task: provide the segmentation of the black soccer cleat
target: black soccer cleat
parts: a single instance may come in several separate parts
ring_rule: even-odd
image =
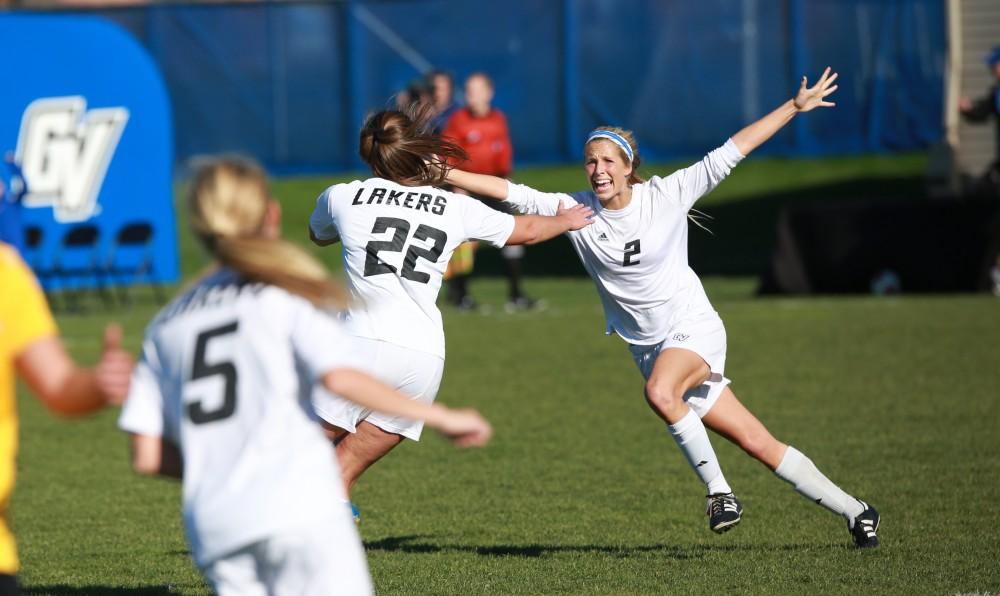
[[[720,494],[711,494],[707,496],[707,508],[706,513],[709,517],[709,526],[712,531],[721,534],[731,529],[740,523],[743,509],[740,502],[733,493]]]
[[[859,499],[858,500],[865,510],[855,518],[853,524],[849,524],[849,531],[851,532],[856,548],[874,548],[879,546],[879,541],[877,535],[877,531],[880,521],[880,515],[875,509]]]

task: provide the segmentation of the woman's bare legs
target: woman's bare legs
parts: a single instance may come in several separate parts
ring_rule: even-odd
[[[766,428],[736,397],[728,386],[702,420],[706,426],[732,442],[773,471],[780,478],[793,485],[796,491],[817,504],[845,518],[858,547],[873,547],[879,545],[876,533],[879,521],[878,513],[863,502],[846,493],[821,473],[812,461],[798,450],[775,439]]]
[[[741,518],[742,507],[732,494],[732,490],[726,481],[704,425],[699,417],[684,401],[684,393],[704,383],[710,375],[709,365],[697,354],[689,350],[669,347],[658,355],[645,387],[645,397],[650,406],[668,425],[668,429],[696,473],[705,484],[709,496],[708,509],[710,528],[717,532],[723,532],[737,525]]]
[[[702,419],[705,426],[732,442],[773,471],[778,468],[788,446],[776,440],[767,429],[736,397],[728,385],[710,410]]]

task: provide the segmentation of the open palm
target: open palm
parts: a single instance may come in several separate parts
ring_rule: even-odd
[[[807,112],[817,107],[832,107],[836,103],[827,101],[824,99],[838,89],[838,85],[832,85],[839,75],[835,72],[831,73],[831,68],[827,67],[816,84],[811,87],[807,87],[807,78],[803,76],[798,92],[794,100],[794,105],[799,112]]]

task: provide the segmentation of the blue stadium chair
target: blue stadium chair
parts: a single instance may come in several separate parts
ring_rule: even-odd
[[[144,279],[149,283],[158,302],[163,303],[165,298],[160,285],[152,281],[153,262],[152,245],[151,245],[154,229],[148,222],[132,222],[124,226],[118,231],[105,259],[102,272],[115,288],[120,302],[126,304],[131,302],[128,288]]]
[[[47,297],[51,301],[49,294],[49,289],[52,273],[51,267],[45,262],[44,243],[44,229],[38,226],[30,225],[24,228],[24,240],[22,246],[22,257],[33,271]]]
[[[89,284],[96,288],[105,306],[110,306],[110,297],[105,290],[99,259],[99,246],[100,232],[97,226],[87,224],[70,228],[63,237],[61,244],[53,256],[51,272],[51,277],[65,298],[65,304],[68,310],[81,311],[80,296]],[[52,306],[56,306],[53,299]]]

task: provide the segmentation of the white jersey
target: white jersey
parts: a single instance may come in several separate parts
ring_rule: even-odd
[[[406,187],[379,177],[331,186],[320,195],[310,221],[310,230],[320,240],[339,239],[343,245],[343,259],[351,294],[356,302],[346,313],[346,328],[354,335],[383,341],[444,357],[444,336],[441,317],[436,301],[446,267],[455,248],[467,240],[482,240],[499,247],[504,245],[514,230],[514,217],[491,209],[472,198],[433,187]]]
[[[714,189],[743,157],[730,139],[726,144],[710,153],[698,163],[663,178],[656,177],[632,187],[632,199],[628,206],[619,210],[604,209],[594,192],[584,192],[571,195],[539,192],[522,185],[510,184],[507,200],[523,213],[554,215],[561,201],[568,207],[581,202],[595,211],[594,224],[568,233],[570,241],[597,287],[605,312],[607,334],[616,333],[631,344],[648,345],[659,343],[673,327],[680,322],[715,313],[697,276],[687,263],[688,212],[697,199]]]
[[[168,305],[149,326],[118,426],[128,432],[165,439],[178,446],[183,457],[183,519],[195,560],[200,567],[239,548],[287,530],[312,524],[344,499],[334,450],[315,420],[308,397],[317,378],[346,360],[349,338],[336,320],[299,297],[273,286],[247,282],[229,269],[220,269]]]

